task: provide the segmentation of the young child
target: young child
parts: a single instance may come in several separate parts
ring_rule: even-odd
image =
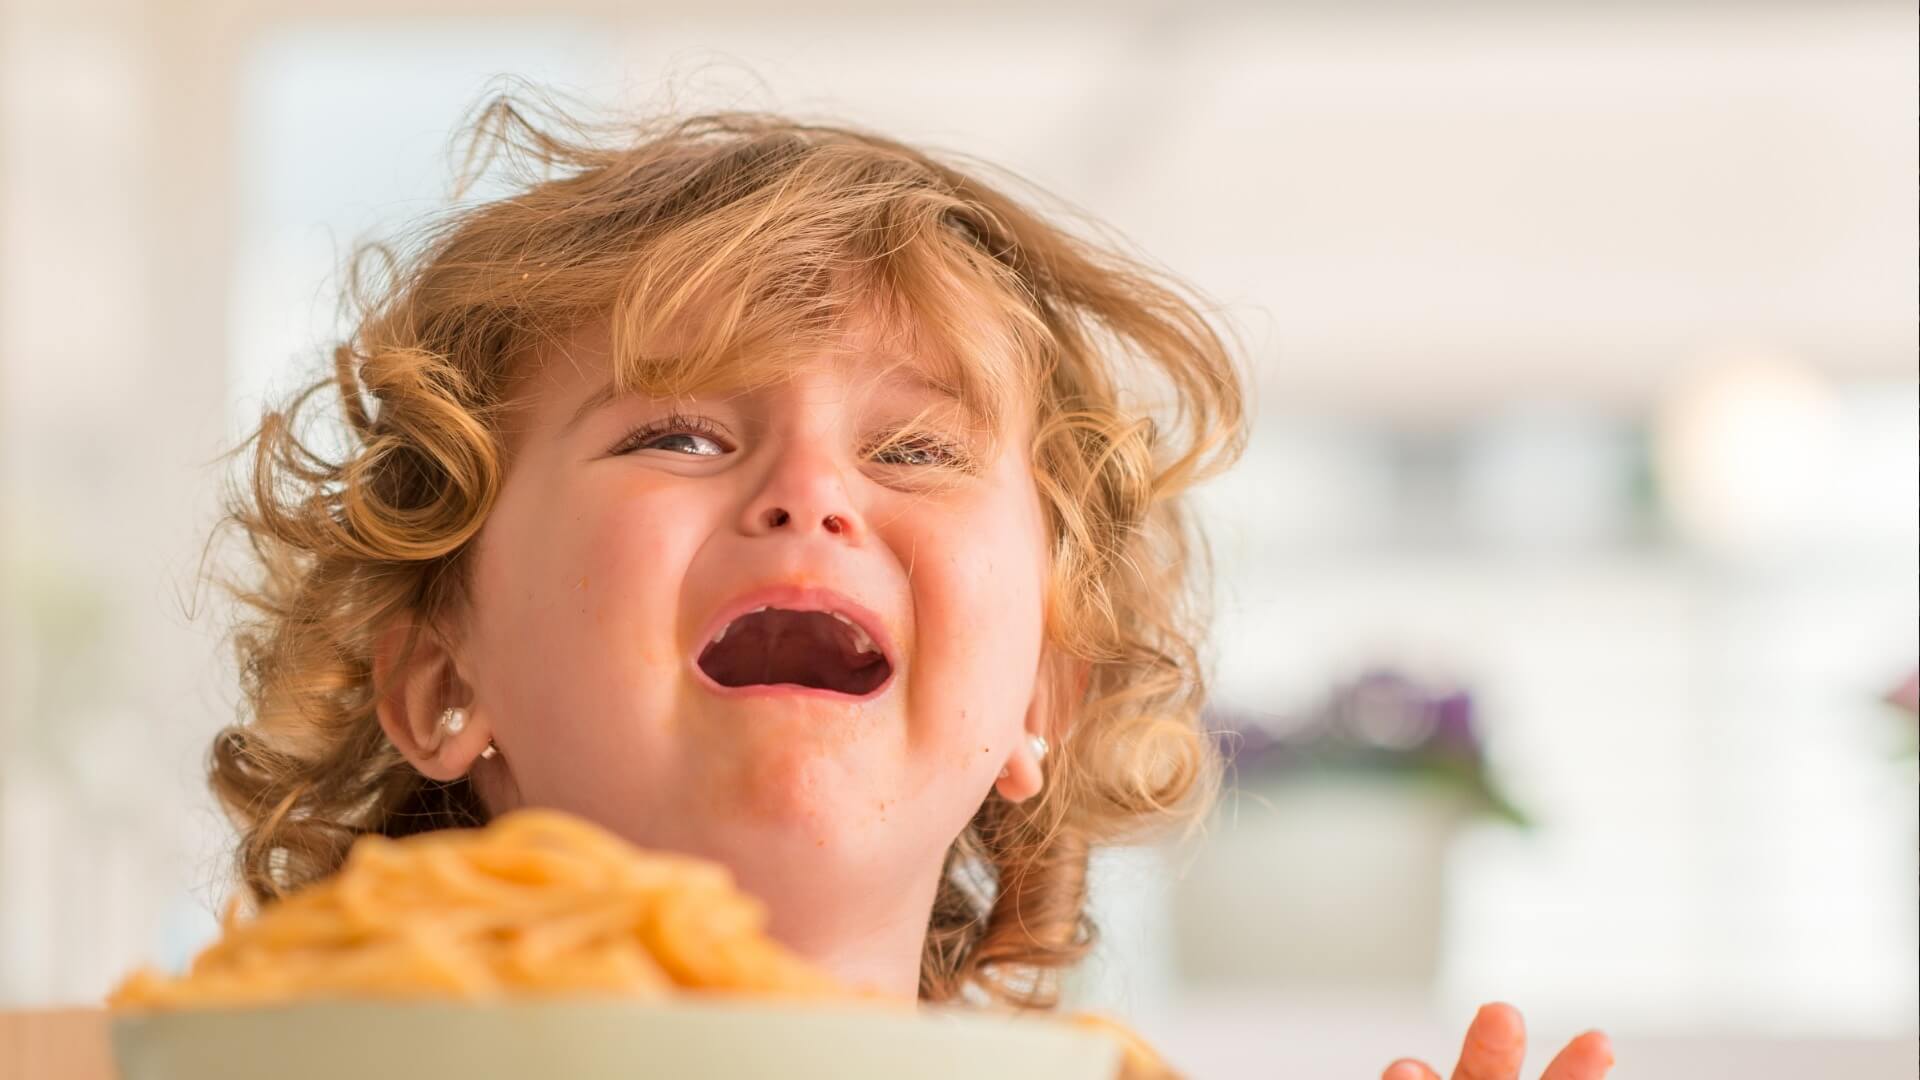
[[[1070,235],[955,164],[875,134],[757,114],[717,114],[602,130],[536,120],[504,98],[482,113],[476,149],[530,166],[517,194],[457,211],[355,284],[359,319],[326,378],[265,419],[251,442],[252,476],[233,508],[259,562],[237,640],[250,716],[215,740],[211,782],[240,829],[239,872],[260,902],[336,870],[354,837],[476,825],[519,805],[561,808],[641,845],[715,858],[770,906],[774,936],[844,981],[911,1000],[1048,1008],[1094,938],[1085,908],[1089,851],[1203,811],[1219,771],[1200,713],[1201,590],[1181,493],[1232,462],[1243,444],[1243,373],[1183,290],[1114,250]],[[309,428],[315,409],[339,425]]]

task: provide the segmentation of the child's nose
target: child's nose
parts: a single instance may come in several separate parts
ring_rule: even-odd
[[[837,466],[823,455],[800,453],[782,459],[748,508],[744,525],[749,534],[767,534],[781,529],[804,535],[815,530],[857,544],[864,538],[863,524],[840,477]]]
[[[771,507],[766,512],[768,527],[775,529],[789,526],[794,516],[782,507]],[[836,513],[828,513],[821,520],[821,525],[828,533],[839,534],[849,530],[848,519]]]

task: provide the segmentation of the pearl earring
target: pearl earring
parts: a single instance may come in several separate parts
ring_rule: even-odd
[[[463,707],[450,707],[442,711],[438,721],[438,727],[448,736],[460,734],[465,728],[468,714]],[[497,749],[490,739],[479,756],[482,759],[492,759],[498,755]]]
[[[1035,759],[1037,765],[1042,763],[1049,752],[1050,748],[1046,739],[1042,735],[1035,734],[1028,737],[1028,746]],[[1003,766],[999,773],[999,778],[1004,779],[1010,775],[1010,767]]]

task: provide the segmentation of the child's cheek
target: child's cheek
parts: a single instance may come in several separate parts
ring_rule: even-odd
[[[957,783],[978,794],[990,786],[1022,728],[1040,648],[1040,598],[1029,559],[984,535],[992,530],[974,529],[971,542],[949,542],[938,564],[940,572],[921,581],[918,596],[926,644],[916,688],[915,720],[927,745],[940,750],[922,765],[928,787]]]
[[[690,550],[691,537],[657,506],[654,499],[613,499],[575,518],[574,554],[563,580],[582,628],[602,648],[615,650],[640,669],[671,679],[677,674],[679,638],[675,627],[694,614],[677,611],[682,576]]]

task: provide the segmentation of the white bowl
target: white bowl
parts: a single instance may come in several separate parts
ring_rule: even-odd
[[[490,1003],[381,1001],[317,1002],[259,1008],[116,1014],[111,1039],[122,1080],[472,1080],[483,1077],[564,1078],[568,1080],[702,1080],[747,1077],[835,1080],[1113,1080],[1121,1054],[1115,1041],[1056,1020],[1009,1018],[932,1007],[913,1012],[839,1005],[716,999],[661,1002],[573,999]]]

